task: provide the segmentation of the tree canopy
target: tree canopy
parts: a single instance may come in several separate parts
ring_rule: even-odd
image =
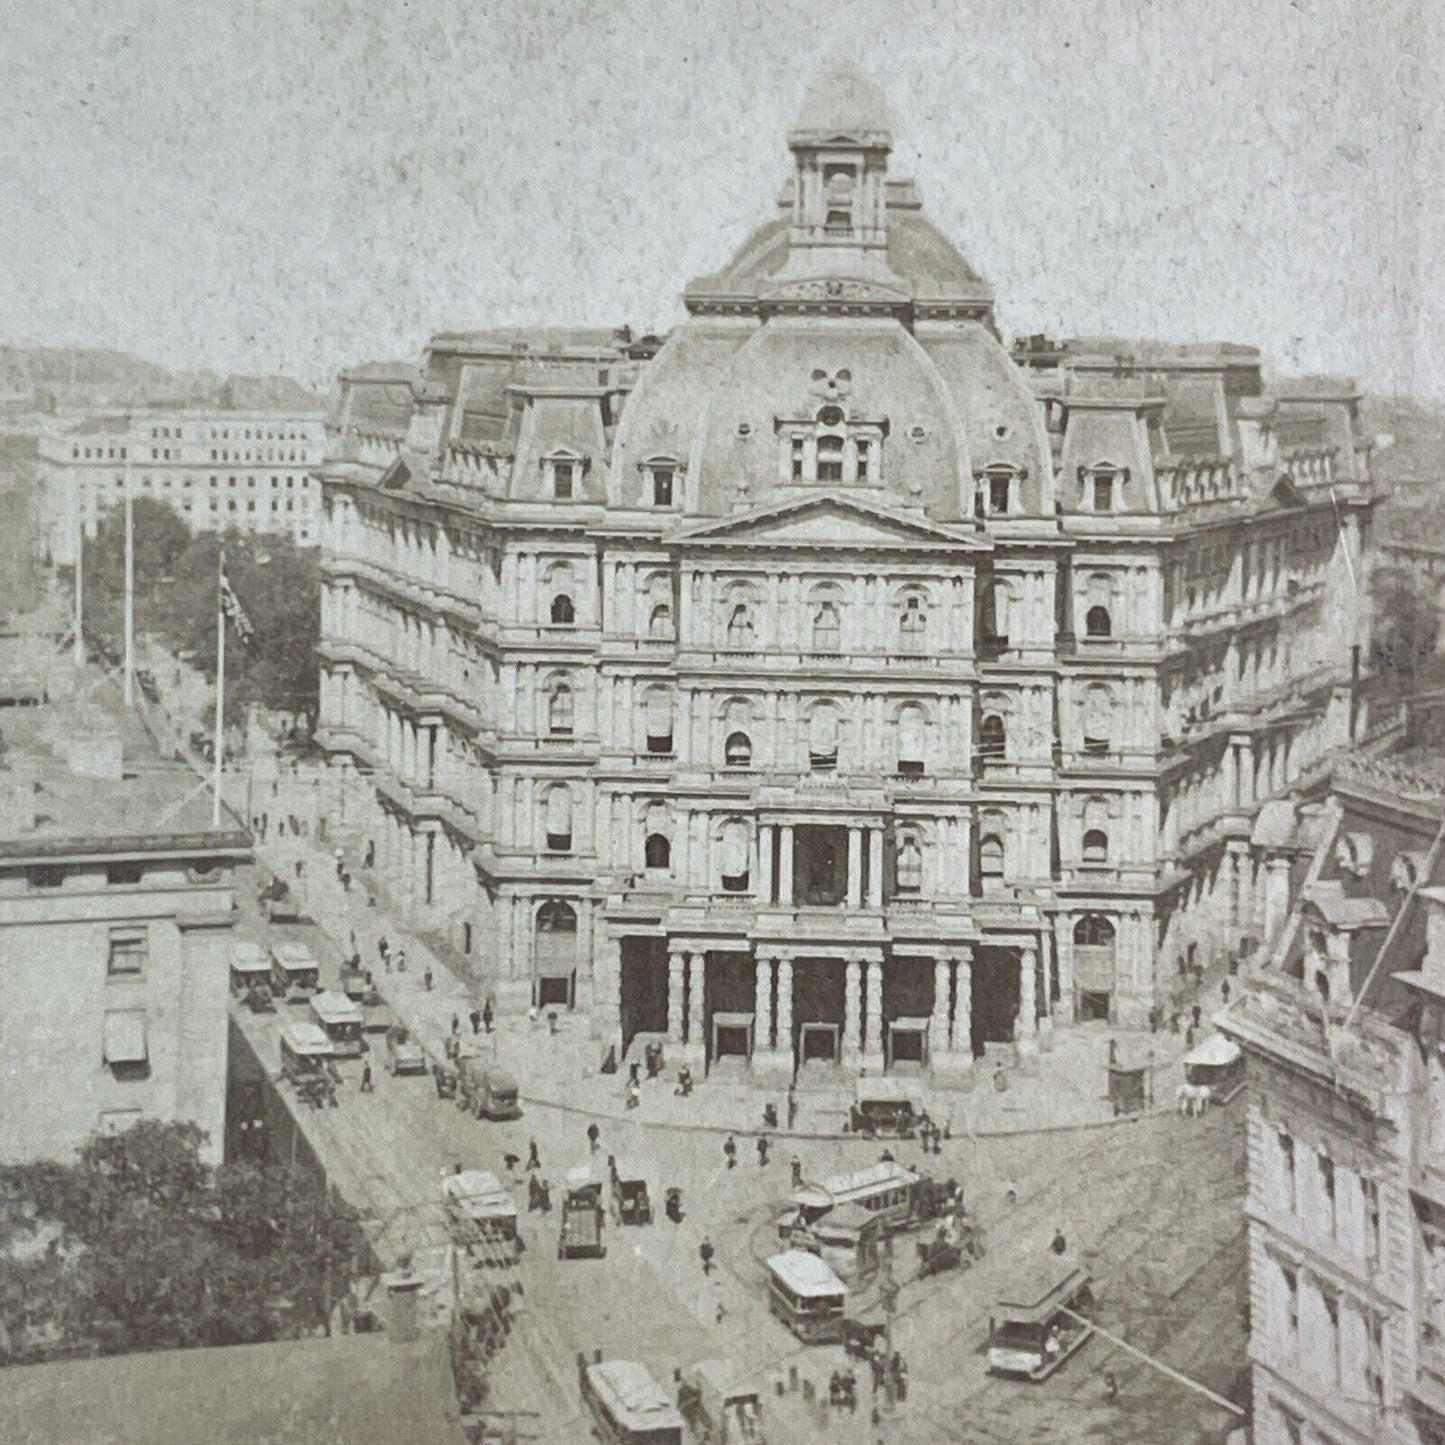
[[[212,1172],[199,1158],[203,1134],[193,1125],[142,1121],[121,1135],[92,1137],[73,1165],[43,1163],[0,1168],[0,1192],[12,1247],[21,1235],[58,1230],[44,1251],[12,1250],[0,1259],[0,1363],[19,1363],[66,1356],[263,1341],[294,1336],[328,1323],[331,1304],[349,1287],[366,1249],[354,1212],[310,1175],[280,1166],[236,1163]]]
[[[1371,656],[1372,667],[1386,696],[1401,697],[1439,680],[1442,669],[1435,653],[1440,631],[1440,612],[1426,586],[1407,570],[1387,566],[1376,571],[1372,579],[1373,622]]]
[[[227,638],[227,720],[239,721],[248,703],[308,716],[314,722],[318,707],[319,675],[315,650],[320,628],[320,563],[315,549],[300,548],[286,535],[193,533],[171,508],[147,496],[133,501],[136,629],[156,634],[174,651],[189,655],[210,679],[215,677],[218,552],[224,546],[227,576],[256,634],[246,647],[232,628]],[[124,512],[118,507],[103,517],[94,540],[85,546],[85,630],[118,652],[123,640]]]

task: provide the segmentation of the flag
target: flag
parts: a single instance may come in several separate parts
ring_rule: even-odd
[[[238,598],[235,593],[225,572],[221,571],[219,581],[221,607],[227,618],[235,628],[238,636],[244,644],[249,645],[254,641],[254,629]]]

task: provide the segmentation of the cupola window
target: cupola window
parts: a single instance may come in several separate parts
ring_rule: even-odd
[[[843,478],[844,442],[841,436],[826,435],[819,438],[817,452],[817,479],[819,483],[841,483]]]

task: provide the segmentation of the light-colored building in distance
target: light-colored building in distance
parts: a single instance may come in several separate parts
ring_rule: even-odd
[[[887,107],[868,79],[844,70],[815,87],[788,139],[792,170],[774,213],[721,271],[686,288],[686,322],[662,342],[609,332],[509,331],[434,336],[420,368],[348,372],[324,488],[321,737],[337,769],[366,774],[364,839],[402,899],[496,978],[500,1003],[586,1009],[604,1042],[660,1037],[697,1064],[737,1055],[772,1079],[805,1065],[926,1065],[940,1080],[965,1074],[988,1044],[1014,1042],[1026,1060],[1060,1021],[1103,1017],[1139,1025],[1167,998],[1180,966],[1260,937],[1267,891],[1249,842],[1253,815],[1360,725],[1350,666],[1361,644],[1372,492],[1353,388],[1335,381],[1267,391],[1253,348],[1112,343],[1001,345],[989,286],[925,216],[915,184],[891,175]]]
[[[125,714],[114,697],[115,685],[89,674],[79,679],[48,637],[40,639],[54,666],[25,665],[10,638],[0,658],[0,687],[5,703],[0,744],[0,1159],[64,1158],[95,1130],[121,1129],[141,1118],[194,1122],[210,1136],[206,1158],[218,1163],[223,1145],[227,1064],[227,1004],[235,869],[249,858],[250,837],[228,813],[214,830],[208,792],[195,773],[160,756],[136,713]]]
[[[38,438],[49,556],[59,565],[72,565],[80,526],[93,538],[100,516],[123,499],[128,475],[134,497],[149,497],[171,506],[194,531],[237,529],[245,532],[287,533],[301,546],[319,542],[320,489],[313,473],[325,455],[326,431],[323,413],[158,408],[54,419],[54,427]]]

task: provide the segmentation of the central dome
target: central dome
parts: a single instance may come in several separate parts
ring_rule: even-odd
[[[886,146],[891,143],[892,119],[886,99],[877,84],[862,71],[849,64],[840,64],[830,69],[810,88],[798,118],[790,133],[789,139],[848,137]]]

